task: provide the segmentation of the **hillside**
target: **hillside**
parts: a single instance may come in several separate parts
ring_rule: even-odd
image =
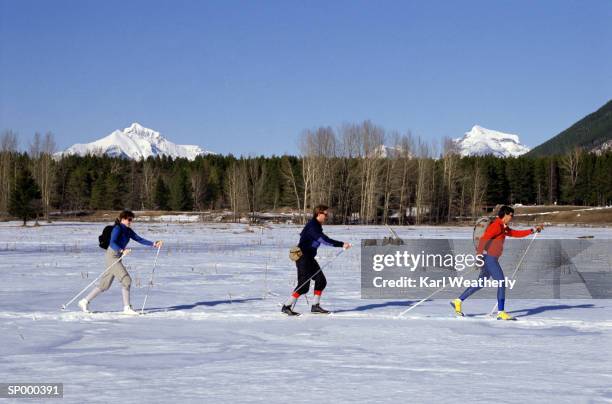
[[[612,99],[598,110],[588,115],[554,137],[531,150],[526,156],[534,157],[563,154],[577,146],[589,151],[598,151],[604,144],[612,139]]]

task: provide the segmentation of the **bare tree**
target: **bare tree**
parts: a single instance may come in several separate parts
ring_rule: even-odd
[[[360,218],[362,223],[366,224],[371,223],[375,223],[377,218],[377,206],[379,191],[380,172],[384,161],[381,157],[381,151],[384,147],[384,130],[374,125],[369,121],[364,121],[359,127],[359,141],[360,150],[359,155],[361,180],[360,187]]]
[[[292,191],[295,199],[296,206],[298,211],[301,211],[301,206],[297,179],[290,161],[287,156],[283,156],[281,160],[280,170],[281,174]],[[302,223],[304,218],[302,214]]]
[[[237,222],[240,217],[241,213],[243,213],[248,206],[247,189],[247,182],[246,178],[245,165],[240,162],[236,161],[229,166],[225,183],[225,192],[230,204],[230,207],[233,213],[233,221]]]
[[[430,186],[433,182],[432,170],[434,165],[430,156],[430,149],[428,145],[420,139],[418,139],[417,179],[416,186],[415,211],[415,220],[416,224],[422,223],[424,214],[429,213],[431,208],[430,204],[430,199],[431,191]]]
[[[400,176],[401,180],[399,192],[399,224],[403,224],[407,214],[411,192],[410,191],[411,188],[410,173],[414,172],[415,168],[414,160],[412,152],[414,148],[414,143],[412,138],[412,134],[408,132],[400,138],[399,146],[400,172]]]
[[[143,162],[142,179],[142,192],[143,196],[142,201],[142,208],[152,208],[154,204],[153,201],[154,188],[156,183],[156,179],[159,175],[156,173],[152,163],[148,159]]]
[[[471,216],[474,217],[478,216],[478,215],[481,210],[482,202],[485,195],[486,183],[485,176],[482,168],[480,159],[476,159],[471,173],[469,173],[468,177],[471,183],[471,193],[470,198],[471,212]]]
[[[309,201],[310,203],[313,184],[315,180],[317,164],[316,162],[314,140],[314,133],[308,130],[302,134],[300,141],[300,146],[299,144],[302,165],[303,191],[302,205],[303,211],[303,217],[307,217],[307,211],[310,206]]]
[[[314,135],[311,139],[312,155],[314,159],[316,175],[313,176],[311,199],[311,205],[316,205],[322,203],[327,205],[331,204],[334,182],[334,175],[333,162],[336,155],[336,139],[334,131],[331,127],[322,127],[317,129]]]
[[[40,159],[40,184],[43,208],[43,213],[46,221],[49,222],[49,216],[51,203],[52,191],[55,180],[55,173],[53,156],[56,150],[56,145],[53,134],[51,132],[47,132],[44,137],[42,143]]]
[[[194,207],[199,211],[204,210],[204,200],[206,188],[206,182],[207,174],[203,167],[197,167],[190,171],[190,175],[191,183],[193,191],[193,195]]]
[[[35,132],[32,140],[29,145],[29,155],[30,169],[35,181],[36,181],[40,188],[42,188],[41,179],[40,161],[41,149],[41,136],[39,132]],[[35,226],[39,226],[38,219],[38,214],[35,220]]]
[[[398,173],[398,169],[401,165],[401,138],[399,133],[395,132],[390,135],[392,141],[390,146],[387,147],[383,146],[381,150],[381,154],[384,158],[383,169],[383,211],[382,221],[385,225],[388,223],[391,206],[393,200],[396,195],[401,192],[398,182],[402,180]],[[398,210],[398,218],[400,214]]]
[[[357,125],[345,124],[339,128],[339,145],[337,152],[339,157],[335,168],[336,173],[337,195],[338,206],[337,211],[342,217],[343,223],[352,222],[357,209],[356,202],[360,200],[358,189],[360,180],[360,166],[357,160],[360,152],[359,129]]]
[[[247,181],[248,198],[251,214],[251,220],[255,221],[255,213],[260,210],[262,201],[266,177],[266,168],[261,158],[250,158],[243,161],[244,162]]]
[[[579,147],[575,147],[566,153],[561,160],[561,165],[565,172],[570,184],[572,199],[575,204],[576,198],[576,185],[578,178],[583,157],[583,150]]]
[[[457,181],[458,179],[459,150],[457,144],[452,139],[448,137],[444,139],[443,163],[444,171],[444,187],[447,194],[447,222],[451,221],[455,199]]]

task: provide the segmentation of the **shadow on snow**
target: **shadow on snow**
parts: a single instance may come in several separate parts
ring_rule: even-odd
[[[252,301],[256,301],[263,300],[263,298],[244,298],[242,299],[231,299],[211,301],[202,301],[191,304],[178,305],[166,307],[160,307],[152,308],[145,310],[149,313],[161,312],[174,311],[187,310],[191,310],[197,307],[202,306],[211,307],[224,304],[233,304],[246,303]]]
[[[568,305],[562,304],[557,305],[552,305],[542,306],[531,308],[508,311],[509,314],[513,314],[517,317],[524,317],[538,314],[549,311],[563,310],[576,309],[584,309],[593,308],[597,307],[593,304]],[[466,314],[466,317],[475,317],[484,316],[489,313],[475,313],[473,314]]]
[[[351,309],[347,309],[335,310],[334,313],[353,312],[359,312],[388,307],[404,307],[409,306],[415,302],[411,301],[389,301],[391,302],[380,303],[376,303],[359,306]]]
[[[549,311],[563,310],[574,309],[588,308],[592,308],[597,307],[593,304],[568,305],[562,304],[557,305],[540,306],[534,308],[509,311],[509,313],[514,314],[521,317],[540,314],[541,313]]]

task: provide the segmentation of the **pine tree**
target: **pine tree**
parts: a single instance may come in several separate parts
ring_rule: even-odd
[[[69,209],[78,210],[86,208],[88,205],[90,194],[90,177],[88,172],[84,166],[77,166],[74,170],[70,171],[67,184],[67,200]]]
[[[16,179],[14,192],[12,193],[10,197],[8,210],[10,214],[23,220],[23,225],[26,226],[27,220],[31,218],[35,218],[42,213],[42,207],[41,192],[30,171],[26,168],[22,168],[19,172]]]
[[[120,209],[124,208],[123,203],[124,190],[125,188],[121,179],[118,175],[112,174],[106,178],[105,184],[107,195],[106,199],[107,201],[106,206],[112,209]]]
[[[193,209],[193,202],[191,186],[189,179],[184,168],[178,168],[173,177],[170,189],[170,207],[176,211],[187,211]]]
[[[170,210],[169,201],[169,190],[161,177],[157,181],[154,194],[154,202],[156,209],[161,210]]]
[[[92,190],[91,196],[90,205],[92,209],[108,209],[107,202],[108,198],[106,184],[106,180],[104,176],[100,176],[94,183]]]
[[[487,156],[484,161],[487,166],[487,186],[486,191],[487,205],[494,206],[498,204],[505,204],[509,203],[509,186],[505,172],[506,160],[490,156]]]

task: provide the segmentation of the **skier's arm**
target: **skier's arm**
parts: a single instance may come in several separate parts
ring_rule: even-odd
[[[534,233],[534,229],[522,230],[518,230],[508,229],[507,235],[511,237],[520,238],[525,237]]]
[[[143,245],[149,246],[153,246],[154,244],[153,242],[143,238],[138,235],[131,229],[130,230],[130,238],[139,243]]]
[[[323,233],[321,233],[320,238],[319,236],[318,241],[322,244],[324,244],[335,247],[342,247],[344,246],[344,242],[335,240],[330,238],[326,235]]]
[[[345,244],[343,242],[331,239],[322,232],[320,232],[312,226],[308,226],[306,230],[307,230],[307,234],[310,239],[319,243],[320,244],[336,247],[341,247]]]

